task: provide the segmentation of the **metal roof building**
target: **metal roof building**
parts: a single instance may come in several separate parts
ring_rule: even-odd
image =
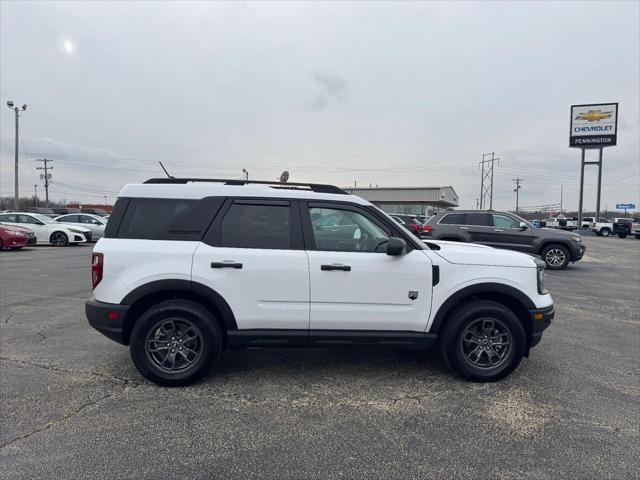
[[[363,188],[343,188],[349,193],[365,199],[387,212],[402,213],[425,214],[429,211],[458,207],[459,198],[452,186],[443,186],[441,187],[397,187]]]

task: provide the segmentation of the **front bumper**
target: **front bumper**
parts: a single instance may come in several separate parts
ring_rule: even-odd
[[[577,261],[581,259],[584,255],[586,251],[586,247],[584,244],[580,243],[573,248],[572,254],[573,258],[572,261]]]
[[[125,317],[129,307],[128,305],[123,305],[100,302],[92,298],[85,301],[85,310],[86,316],[90,325],[104,335],[120,344],[127,345],[123,334]]]
[[[541,308],[530,310],[531,323],[532,327],[532,334],[531,341],[529,348],[535,347],[540,341],[544,330],[549,327],[555,315],[554,305]]]

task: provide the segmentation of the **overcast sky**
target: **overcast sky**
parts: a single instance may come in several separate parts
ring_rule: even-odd
[[[274,179],[284,170],[291,171],[291,180],[364,186],[453,185],[464,208],[475,207],[479,191],[481,153],[495,152],[501,159],[495,175],[494,209],[515,208],[514,177],[524,178],[520,205],[558,204],[563,184],[565,206],[577,207],[580,151],[568,148],[570,104],[620,102],[618,146],[604,149],[603,206],[623,202],[640,203],[640,2],[459,2],[251,3],[53,2],[1,1],[0,100],[29,105],[21,120],[21,191],[31,194],[38,180],[34,158],[54,158],[52,198],[100,202],[105,194],[111,203],[122,185],[163,174],[156,162],[161,159],[172,175],[240,178],[245,167],[253,179]],[[3,106],[0,127],[1,142],[0,195],[13,195],[13,114]],[[595,208],[596,167],[588,168],[585,207]]]

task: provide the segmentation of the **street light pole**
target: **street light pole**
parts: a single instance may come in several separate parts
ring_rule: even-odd
[[[15,114],[15,173],[14,196],[14,209],[19,212],[19,183],[18,179],[19,159],[19,121],[20,111],[26,111],[28,105],[24,104],[21,108],[14,106],[14,101],[7,101],[7,107],[13,110]]]
[[[34,206],[37,207],[38,205],[37,188],[38,185],[36,183],[34,186]]]

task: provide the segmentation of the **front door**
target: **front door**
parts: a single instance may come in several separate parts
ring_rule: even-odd
[[[311,291],[310,326],[311,330],[388,330],[421,332],[425,330],[431,305],[432,273],[431,261],[423,250],[412,249],[404,255],[390,256],[386,254],[386,243],[391,231],[363,209],[339,204],[309,203],[303,210],[302,218],[306,225],[305,239],[309,260]],[[326,229],[326,218],[339,225],[340,229]]]
[[[309,274],[307,256],[303,248],[298,208],[293,209],[289,201],[249,199],[235,199],[226,202],[203,242],[199,244],[193,256],[192,281],[205,285],[215,291],[227,301],[234,315],[239,329],[309,329]]]
[[[493,228],[492,241],[487,244],[495,247],[521,251],[527,253],[534,252],[532,231],[528,228],[524,229],[520,227],[521,220],[506,214],[491,214]]]

